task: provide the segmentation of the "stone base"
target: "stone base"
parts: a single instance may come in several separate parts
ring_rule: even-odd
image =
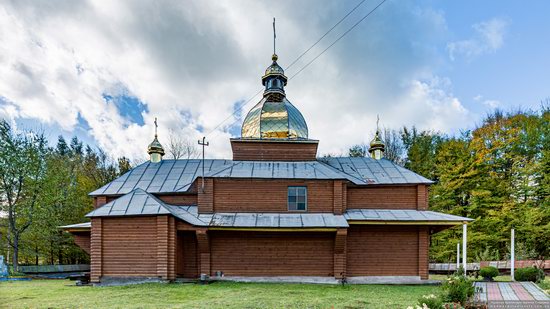
[[[234,276],[214,277],[216,276],[210,278],[211,281],[228,281],[239,282],[262,283],[291,283],[314,284],[342,284],[341,280],[330,277],[291,276],[263,277],[252,277]],[[402,285],[433,285],[440,284],[440,281],[436,280],[423,280],[418,276],[366,276],[362,277],[348,277],[346,284],[379,284]]]
[[[377,284],[400,285],[433,285],[442,283],[438,280],[423,280],[418,276],[362,276],[358,277],[348,277],[347,279],[348,283],[353,284]]]
[[[99,283],[93,283],[94,286],[120,286],[137,284],[150,283],[169,283],[169,281],[161,279],[157,277],[105,277],[101,277],[101,278]]]

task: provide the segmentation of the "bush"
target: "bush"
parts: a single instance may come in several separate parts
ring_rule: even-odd
[[[483,277],[485,279],[487,279],[491,281],[493,280],[493,278],[499,275],[499,272],[497,268],[492,266],[488,266],[486,267],[482,267],[479,272],[479,275]]]
[[[526,281],[539,282],[544,280],[545,276],[543,270],[536,267],[528,267],[524,268],[519,268],[515,270],[515,276],[514,276],[516,281]]]
[[[445,301],[452,302],[457,302],[463,304],[474,294],[475,290],[472,280],[471,280],[464,276],[450,276],[443,282],[442,289],[446,294],[444,297]]]
[[[443,299],[439,296],[432,294],[428,295],[424,295],[420,298],[418,300],[418,306],[424,308],[426,307],[432,309],[436,309],[442,308],[443,304]]]

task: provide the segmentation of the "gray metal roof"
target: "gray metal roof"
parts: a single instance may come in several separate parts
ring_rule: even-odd
[[[367,184],[430,184],[434,182],[407,169],[400,166],[386,159],[377,160],[369,157],[333,157],[331,158],[324,158],[322,161],[334,168],[355,178],[360,179]]]
[[[136,189],[131,192],[116,199],[94,210],[86,215],[86,217],[124,216],[143,215],[151,215],[170,214],[171,212],[163,206],[166,205],[159,199],[141,189]]]
[[[275,161],[233,161],[232,163],[210,173],[206,173],[206,177],[227,178],[252,178],[275,179],[317,179],[321,180],[342,179],[348,180],[361,185],[363,181],[340,171],[318,161],[291,162]]]
[[[431,211],[405,210],[372,209],[348,209],[344,214],[345,218],[350,221],[404,221],[408,222],[421,221],[437,221],[454,222],[473,221],[473,219],[447,214]]]
[[[357,185],[376,184],[405,184],[432,183],[431,181],[388,160],[377,160],[370,158],[354,158],[343,157],[339,158],[328,158],[317,161],[293,162],[269,161],[236,161],[213,159],[205,159],[205,177],[233,178],[293,179],[346,179]],[[164,160],[158,163],[145,162],[113,181],[90,193],[91,196],[106,195],[119,195],[126,194],[138,188],[150,193],[167,193],[186,192],[200,175],[202,170],[202,160],[192,159],[190,160]]]
[[[98,189],[90,193],[91,196],[104,195],[119,195],[128,193],[138,188],[150,193],[162,193],[183,192],[187,191],[196,178],[199,177],[202,170],[202,160],[194,159],[188,160],[163,160],[158,163],[153,163],[148,161],[136,167],[120,177]],[[217,170],[226,165],[230,165],[232,161],[224,160],[209,159],[205,161],[205,174],[213,170]]]
[[[91,228],[91,222],[85,222],[87,223],[70,224],[72,225],[59,226],[59,228],[64,229],[84,229]]]
[[[271,228],[322,227],[347,227],[348,225],[344,216],[327,213],[304,214],[276,213],[228,213],[198,214],[198,210],[197,206],[179,206],[167,204],[141,189],[136,189],[131,192],[94,210],[85,216],[90,217],[128,216],[147,215],[159,215],[170,214],[184,221],[196,226],[227,227],[254,227]]]
[[[205,220],[211,217],[211,221],[209,223],[209,227],[238,227],[261,228],[341,228],[349,226],[346,219],[341,215],[336,215],[329,213],[305,213],[301,214],[297,213],[216,213],[212,215],[198,215]]]

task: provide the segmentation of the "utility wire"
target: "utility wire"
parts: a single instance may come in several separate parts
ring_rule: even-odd
[[[301,68],[288,79],[290,80],[295,77],[310,65],[334,45],[350,32],[363,21],[368,17],[375,11],[383,4],[388,0],[383,0],[375,7],[360,19],[341,35],[332,43],[319,54]],[[319,39],[288,66],[287,69],[294,64],[322,40],[329,33],[344,20],[363,3],[367,0],[363,0],[357,5],[332,27]],[[207,134],[206,136],[208,136],[225,123],[229,119],[235,115],[246,105],[251,101],[263,91],[263,89],[261,89],[246,101],[238,106],[233,113],[226,118]],[[237,119],[228,126],[231,126],[241,119]]]
[[[383,0],[375,7],[359,20],[351,27],[340,36],[332,43],[327,47],[319,54],[290,77],[289,80],[293,79],[295,77],[311,64],[328,50],[350,32],[358,25],[375,11],[384,3],[388,0]]]
[[[327,31],[312,45],[305,51],[301,54],[286,68],[287,70],[298,61],[314,47],[333,30],[352,13],[367,0],[362,0],[351,10],[344,16],[334,25]],[[247,100],[237,106],[237,108],[226,118],[207,134],[208,136],[215,131],[221,126],[228,120],[232,117],[236,115],[240,110],[261,93],[263,89],[261,89]],[[231,126],[239,120],[235,120],[235,121],[229,125]]]
[[[367,0],[362,0],[351,10],[335,24],[324,34],[312,45],[305,51],[294,60],[291,64],[286,67],[287,70],[291,67],[297,62],[307,53],[314,47],[324,38],[334,29],[342,22],[352,13]]]

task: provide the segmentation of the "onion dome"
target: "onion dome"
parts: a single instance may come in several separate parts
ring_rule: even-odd
[[[150,161],[154,163],[156,163],[162,161],[162,156],[164,156],[165,152],[162,145],[161,144],[158,140],[157,131],[157,120],[155,117],[155,133],[154,140],[149,144],[148,149],[148,153],[150,156]]]
[[[273,54],[272,59],[273,63],[267,68],[261,82],[265,87],[262,99],[249,112],[244,120],[241,133],[243,138],[256,139],[308,139],[308,130],[306,122],[299,110],[291,104],[286,97],[284,88],[287,84],[287,78],[284,74],[284,70],[277,64],[278,56]]]
[[[370,153],[372,158],[377,159],[377,160],[382,158],[385,150],[385,145],[383,141],[381,140],[379,130],[377,129],[374,139],[370,142],[369,154]]]

